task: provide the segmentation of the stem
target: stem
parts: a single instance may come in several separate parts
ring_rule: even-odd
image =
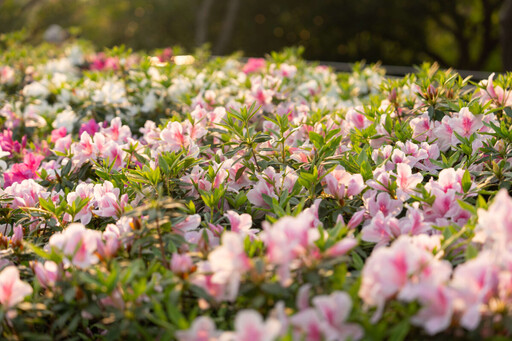
[[[165,251],[162,237],[161,230],[160,228],[158,214],[156,218],[157,228],[156,226],[158,235],[160,252],[161,252],[162,263],[166,269],[169,269],[168,263],[165,256]]]
[[[251,146],[252,153],[255,163],[256,166],[258,171],[261,172],[261,169],[257,162],[257,160],[254,148]]]

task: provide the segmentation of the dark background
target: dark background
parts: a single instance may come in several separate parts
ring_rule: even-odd
[[[221,55],[241,51],[247,56],[260,56],[283,47],[301,45],[305,47],[304,58],[312,60],[351,62],[365,59],[368,63],[380,61],[389,65],[412,65],[427,61],[438,61],[442,66],[473,70],[499,71],[512,68],[512,58],[508,56],[512,39],[512,6],[509,0],[252,0],[0,0],[0,33],[25,29],[33,43],[42,39],[47,28],[55,23],[101,47],[124,44],[135,49],[149,49],[180,45],[189,51],[208,42],[213,54]]]

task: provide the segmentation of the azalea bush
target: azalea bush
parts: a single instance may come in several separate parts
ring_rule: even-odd
[[[492,75],[481,83],[429,64],[419,67],[417,73],[400,79],[387,77],[379,66],[356,64],[352,73],[335,73],[330,68],[305,62],[296,48],[272,54],[265,59],[210,58],[204,49],[184,58],[176,48],[142,54],[121,47],[98,52],[85,42],[75,41],[59,46],[25,46],[13,35],[0,38],[4,50],[0,55],[0,162],[2,187],[0,199],[0,336],[7,339],[28,339],[269,340],[371,340],[417,338],[506,339],[512,336],[512,199],[509,195],[512,180],[511,75]]]

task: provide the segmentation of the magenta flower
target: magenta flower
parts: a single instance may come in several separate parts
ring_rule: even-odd
[[[242,71],[247,74],[257,72],[265,68],[266,61],[262,58],[249,58],[249,59],[245,65],[243,66]]]
[[[79,130],[79,136],[80,136],[84,133],[82,132],[87,132],[89,136],[94,136],[95,133],[98,132],[100,127],[99,126],[94,119],[91,119],[87,122],[82,124]]]

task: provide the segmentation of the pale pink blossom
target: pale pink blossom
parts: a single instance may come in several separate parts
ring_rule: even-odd
[[[264,195],[277,199],[279,194],[285,191],[291,193],[298,178],[298,176],[292,168],[286,167],[285,172],[277,172],[273,167],[269,167],[264,170],[262,175],[257,175],[259,181],[254,187],[254,188],[248,191],[247,196],[248,200],[254,205],[260,207],[269,208],[270,206],[264,201],[263,196]]]
[[[258,229],[252,229],[252,218],[248,213],[239,214],[232,210],[228,210],[225,215],[228,219],[230,223],[231,227],[231,231],[242,234],[243,236],[248,235],[253,239],[255,238],[258,231]]]
[[[454,309],[454,303],[453,294],[450,289],[442,285],[434,285],[419,283],[418,285],[412,286],[401,291],[399,298],[406,301],[410,301],[417,300],[422,306],[418,313],[411,317],[411,322],[415,325],[423,327],[428,334],[433,335],[438,333],[446,329],[450,326]]]
[[[198,316],[192,323],[190,329],[183,331],[176,331],[177,336],[180,341],[213,341],[217,340],[219,333],[216,329],[215,324],[210,317],[206,316]]]
[[[187,254],[185,254],[173,253],[170,266],[172,272],[178,275],[186,274],[187,273],[191,270],[193,266],[193,262],[191,257]]]
[[[61,232],[51,236],[48,244],[48,248],[60,251],[66,258],[72,264],[80,268],[87,268],[94,264],[96,264],[99,260],[95,253],[97,249],[97,242],[101,237],[101,232],[94,230],[87,229],[81,224],[77,223],[73,223]]]
[[[398,188],[398,196],[402,201],[408,198],[410,194],[413,194],[415,189],[417,185],[421,183],[424,177],[419,173],[413,174],[410,166],[403,163],[401,163],[396,165],[396,180]]]
[[[39,282],[43,287],[48,288],[53,287],[57,281],[61,279],[61,274],[58,265],[54,262],[48,260],[44,262],[44,266],[42,263],[36,261],[32,265],[33,270]]]
[[[392,240],[403,234],[401,227],[398,220],[394,217],[390,216],[384,216],[383,211],[378,211],[371,221],[364,226],[361,232],[361,236],[362,240],[369,242],[377,243],[376,247],[384,245],[388,243]]]
[[[84,200],[88,199],[89,201],[75,216],[75,221],[80,220],[81,224],[87,225],[91,221],[92,217],[93,204],[94,192],[94,185],[85,183],[79,183],[73,192],[68,193],[67,197],[67,201],[68,205],[72,205],[78,199]],[[65,216],[66,221],[70,221],[71,217],[69,215]]]
[[[19,183],[14,183],[10,186],[5,189],[5,193],[13,198],[13,200],[10,206],[14,209],[21,207],[35,207],[39,202],[39,198],[47,199],[50,195],[50,193],[45,191],[44,187],[43,187],[30,178]]]
[[[388,193],[384,192],[377,193],[376,191],[367,191],[364,196],[365,205],[367,208],[370,216],[374,216],[380,211],[385,216],[391,215],[392,216],[396,216],[402,211],[403,207],[403,201],[399,200],[392,199]]]
[[[455,291],[455,297],[454,308],[460,315],[460,324],[467,329],[472,330],[477,328],[481,318],[481,314],[484,306],[492,296],[496,294],[498,289],[498,278],[499,270],[497,266],[495,257],[489,252],[483,251],[477,257],[466,262],[458,266],[453,273],[453,278],[450,284],[451,288]]]
[[[281,326],[279,320],[270,317],[265,322],[261,316],[256,310],[240,310],[235,318],[235,331],[234,340],[239,341],[272,341],[276,339],[279,334]]]
[[[131,131],[129,127],[125,125],[123,125],[120,118],[116,117],[117,118],[112,119],[108,128],[101,129],[101,131],[109,140],[114,141],[120,143],[126,142],[129,137],[131,137]]]
[[[451,266],[449,262],[436,260],[431,253],[424,248],[418,247],[414,241],[416,237],[401,236],[389,247],[383,247],[375,249],[367,260],[362,271],[362,283],[359,291],[359,295],[368,306],[376,306],[377,310],[373,317],[374,323],[380,318],[385,304],[387,300],[396,295],[403,289],[412,290],[413,287],[419,283],[437,285],[447,282],[451,273]]]
[[[487,244],[492,245],[503,251],[508,248],[512,239],[512,198],[510,197],[505,189],[501,189],[496,196],[487,211],[481,208],[478,209],[478,225],[475,232],[481,241],[486,241]]]
[[[182,126],[179,122],[169,122],[167,126],[160,132],[160,137],[165,144],[166,149],[172,152],[178,152],[187,147],[192,143],[190,137],[186,136]]]
[[[313,243],[321,237],[317,228],[312,227],[316,216],[309,211],[304,211],[296,217],[287,216],[280,219],[272,225],[265,222],[263,224],[263,232],[259,235],[266,247],[266,257],[269,263],[277,266],[277,272],[281,285],[287,286],[291,284],[291,274],[290,274],[292,263],[302,257],[314,254],[318,247]]]
[[[226,290],[226,294],[227,300],[232,301],[236,298],[238,291],[241,278],[250,267],[249,260],[245,253],[243,238],[238,234],[227,231],[222,236],[221,245],[215,249],[209,254],[208,259],[213,273],[212,282],[227,285]]]
[[[32,294],[33,290],[31,286],[27,283],[21,280],[20,281],[19,273],[18,269],[14,266],[8,266],[0,272],[0,304],[4,309],[8,309],[13,307],[24,300],[25,297]]]
[[[351,174],[346,171],[342,166],[338,166],[325,176],[323,180],[324,185],[328,186],[324,190],[326,194],[332,195],[338,199],[351,198],[356,195],[360,193],[365,187],[363,177],[359,174]]]

